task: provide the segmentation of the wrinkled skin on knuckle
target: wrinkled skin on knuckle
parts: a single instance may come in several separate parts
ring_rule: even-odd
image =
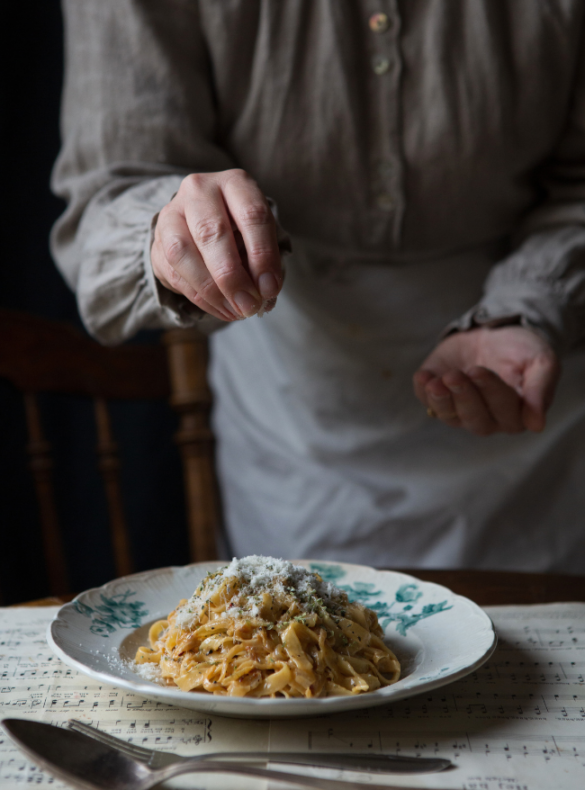
[[[209,217],[199,219],[194,227],[193,236],[198,246],[205,247],[218,242],[230,233],[231,229],[228,222],[221,217]]]
[[[214,282],[219,289],[224,293],[231,291],[234,283],[234,276],[235,270],[233,266],[226,262],[215,269],[213,277],[214,277]]]
[[[183,295],[192,302],[196,304],[197,294],[196,290],[171,266],[167,262],[167,278],[170,288],[176,292]]]
[[[163,244],[164,253],[167,260],[171,266],[179,266],[188,253],[189,247],[187,240],[180,236],[174,235],[164,237]]]
[[[186,195],[190,197],[199,193],[205,188],[206,183],[209,183],[211,174],[207,173],[191,173],[183,179],[180,186],[178,196]]]
[[[235,181],[244,181],[248,184],[251,183],[255,183],[251,176],[242,168],[234,168],[224,172],[225,185],[227,186],[230,182]]]
[[[240,221],[244,227],[266,226],[272,224],[273,220],[272,212],[266,204],[259,202],[253,202],[255,203],[250,203],[241,209],[240,214]]]
[[[189,299],[198,307],[206,312],[208,311],[209,303],[201,292],[196,291],[191,288],[190,290],[190,294],[191,295],[187,294]]]
[[[213,279],[209,278],[199,286],[199,296],[208,303],[213,305],[214,302],[217,301],[220,295],[218,291],[218,287],[216,283]]]
[[[276,257],[277,262],[279,258],[275,254],[274,250],[269,245],[254,244],[256,245],[250,245],[248,249],[248,257],[257,262],[272,263]]]

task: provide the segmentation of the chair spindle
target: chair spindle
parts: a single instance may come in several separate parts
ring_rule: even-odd
[[[37,399],[33,392],[24,392],[24,398],[28,437],[27,453],[29,457],[29,466],[33,476],[39,507],[41,528],[49,587],[52,595],[66,594],[70,590],[62,538],[58,522],[53,485],[53,462],[51,454],[51,447],[44,434]]]
[[[219,517],[219,502],[213,458],[213,436],[209,426],[209,414],[211,406],[211,394],[207,384],[207,339],[194,330],[170,330],[164,336],[167,348],[172,391],[171,406],[179,413],[180,423],[175,438],[182,456],[185,481],[191,557],[192,561],[202,562],[218,558],[215,539]]]
[[[98,465],[104,484],[107,502],[115,566],[117,576],[123,576],[133,572],[133,568],[128,535],[123,509],[120,479],[120,464],[117,445],[113,437],[110,417],[106,402],[103,398],[95,397],[94,402],[94,408],[97,431],[97,445]]]

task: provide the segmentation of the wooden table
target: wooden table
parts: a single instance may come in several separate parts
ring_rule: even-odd
[[[575,601],[585,602],[585,577],[551,574],[466,570],[425,570],[417,569],[403,571],[424,580],[437,583],[446,586],[458,594],[464,595],[482,606],[494,605],[544,603]],[[59,605],[71,600],[73,596],[64,596],[60,598],[47,598],[22,604],[26,606]]]
[[[553,574],[466,570],[413,570],[409,572],[423,580],[444,585],[456,593],[468,597],[481,606],[515,604],[528,604],[576,601],[585,603],[585,577]]]

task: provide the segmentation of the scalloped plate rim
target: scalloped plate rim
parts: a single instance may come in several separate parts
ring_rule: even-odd
[[[441,584],[423,581],[399,570],[391,571],[378,569],[370,566],[316,559],[291,561],[308,566],[312,564],[338,566],[356,572],[362,571],[392,577],[407,584],[415,584],[427,590],[439,591],[481,619],[492,639],[474,660],[449,673],[426,680],[420,678],[397,683],[374,692],[347,697],[336,696],[314,699],[282,699],[233,698],[198,692],[184,692],[178,689],[138,680],[129,680],[88,666],[68,653],[60,643],[57,631],[60,624],[68,628],[67,614],[77,611],[74,604],[125,583],[147,582],[152,577],[183,572],[199,567],[222,567],[226,561],[211,561],[180,566],[169,566],[138,572],[111,580],[98,587],[89,588],[61,607],[47,628],[47,641],[54,653],[68,666],[100,682],[173,705],[231,717],[278,718],[325,715],[385,705],[450,684],[473,672],[489,659],[497,645],[497,636],[491,619],[484,610],[468,598],[457,594]],[[242,708],[242,703],[247,712],[236,711],[229,708]],[[412,633],[417,635],[414,625]]]

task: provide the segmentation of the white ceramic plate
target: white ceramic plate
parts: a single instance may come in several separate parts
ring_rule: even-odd
[[[187,692],[145,680],[132,670],[132,662],[138,646],[146,644],[149,625],[156,620],[166,617],[183,598],[188,598],[208,572],[225,564],[214,562],[160,569],[116,579],[100,588],[88,590],[60,609],[48,630],[48,642],[58,657],[71,667],[101,682],[124,688],[147,697],[187,708],[234,717],[284,717],[320,715],[386,704],[445,685],[477,669],[492,653],[496,644],[496,636],[490,619],[476,604],[439,585],[420,581],[406,574],[382,571],[363,566],[306,560],[298,562],[345,590],[351,599],[360,601],[377,612],[387,642],[401,661],[402,677],[396,684],[365,694],[317,699],[274,699],[232,698],[200,692]]]

